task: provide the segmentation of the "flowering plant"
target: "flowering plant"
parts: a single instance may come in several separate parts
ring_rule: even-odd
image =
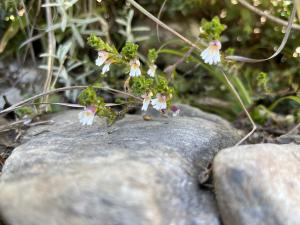
[[[95,60],[95,64],[100,67],[102,67],[101,73],[105,74],[110,72],[110,66],[118,65],[123,68],[125,74],[127,74],[127,78],[124,83],[124,92],[135,96],[136,98],[129,97],[123,104],[139,105],[142,104],[141,109],[143,111],[147,111],[149,106],[150,106],[164,114],[170,107],[174,91],[163,72],[158,71],[155,62],[158,56],[158,51],[151,49],[148,52],[148,59],[142,63],[141,62],[138,55],[138,45],[128,41],[121,50],[120,52],[112,45],[105,42],[100,38],[92,34],[88,39],[88,44],[97,51],[98,56]],[[99,116],[107,117],[110,125],[118,118],[118,113],[106,106],[102,97],[98,96],[94,87],[100,84],[94,84],[81,92],[79,99],[80,104],[86,106],[85,111],[79,114],[79,119],[83,125],[91,125],[90,121],[92,121],[93,115],[97,114]],[[91,112],[90,108],[94,109],[93,113]],[[112,72],[110,75],[113,76]]]

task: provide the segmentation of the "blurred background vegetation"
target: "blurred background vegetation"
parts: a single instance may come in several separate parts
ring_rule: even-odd
[[[51,88],[65,87],[74,85],[91,84],[96,81],[100,81],[116,89],[122,89],[125,76],[123,71],[113,67],[108,76],[100,76],[100,70],[95,65],[96,52],[87,46],[86,39],[91,34],[95,34],[120,49],[126,41],[131,41],[140,45],[141,59],[145,58],[148,50],[152,48],[160,49],[160,54],[157,62],[159,69],[163,70],[183,57],[190,47],[161,28],[157,33],[155,24],[124,1],[116,0],[6,0],[0,2],[0,61],[3,65],[0,69],[0,76],[3,82],[20,87],[22,97],[28,97],[43,90],[44,81],[50,66],[53,73]],[[272,135],[281,135],[300,122],[300,30],[293,29],[286,47],[275,59],[263,63],[249,64],[226,62],[224,66],[232,82],[238,91],[255,121],[266,131]],[[161,20],[191,40],[195,41],[199,38],[201,19],[211,20],[214,16],[218,16],[226,28],[221,38],[224,52],[229,51],[236,54],[260,58],[265,58],[273,54],[280,44],[286,28],[257,14],[240,4],[238,0],[226,0],[222,1],[212,0],[167,0],[162,10]],[[213,67],[203,64],[198,51],[194,52],[170,74],[176,93],[176,101],[190,104],[210,112],[218,114],[225,118],[235,122],[237,127],[249,129],[249,125],[240,105],[232,93],[228,88],[221,74]],[[290,16],[293,0],[248,0],[249,3],[263,11],[286,21]],[[13,62],[19,71],[26,67],[37,69],[39,78],[31,82],[37,82],[36,86],[31,93],[27,86],[22,85],[21,78],[12,76],[12,72],[8,68]],[[164,0],[139,0],[138,2],[154,15],[158,15]],[[65,102],[75,102],[79,91],[67,91],[64,96],[60,95],[52,97]],[[49,53],[53,58],[53,62],[49,61]]]

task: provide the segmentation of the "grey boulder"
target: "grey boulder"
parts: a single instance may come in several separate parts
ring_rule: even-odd
[[[128,116],[111,127],[107,127],[104,120],[97,118],[94,125],[89,127],[83,127],[78,123],[77,118],[78,111],[68,111],[52,117],[54,124],[35,127],[29,130],[23,141],[22,145],[16,148],[5,164],[0,181],[0,214],[6,224],[13,225],[162,225],[220,225],[219,218],[216,208],[213,195],[210,191],[199,188],[198,181],[198,175],[220,149],[231,146],[237,142],[239,137],[233,128],[200,118],[181,117],[171,118],[158,118],[152,121],[143,121],[141,116]]]

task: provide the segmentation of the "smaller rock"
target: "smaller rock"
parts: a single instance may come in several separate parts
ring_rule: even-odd
[[[263,144],[257,145],[241,146],[226,149],[220,152],[214,160],[213,167],[214,178],[216,197],[218,205],[224,225],[299,225],[300,217],[300,146],[292,144],[286,145]]]

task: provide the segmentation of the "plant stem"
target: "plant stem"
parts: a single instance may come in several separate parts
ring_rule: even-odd
[[[238,0],[239,3],[250,10],[257,14],[261,16],[263,16],[267,18],[271,21],[280,25],[282,25],[286,27],[288,26],[288,21],[283,20],[274,16],[268,14],[252,5],[247,2],[248,1],[242,0]],[[298,30],[300,30],[300,25],[298,24],[292,24],[292,28]]]
[[[69,90],[82,89],[89,87],[90,86],[70,86],[72,87],[57,88],[59,89],[50,90],[50,91],[39,94],[15,104],[4,110],[0,111],[0,115],[6,113],[13,111],[21,106],[22,106],[37,99],[41,98],[45,96],[48,96],[55,93]],[[106,91],[110,91],[124,95],[131,97],[139,101],[143,101],[142,99],[131,94],[107,87],[98,87],[96,86],[92,88],[100,89]],[[46,102],[41,104],[45,104],[50,105],[50,103]]]
[[[201,51],[203,50],[197,45],[193,43],[193,42],[186,38],[182,35],[167,25],[150,13],[140,5],[134,0],[126,0],[142,13],[152,20],[157,24],[159,25],[173,34],[179,38],[183,41],[197,49]],[[204,43],[200,43],[204,46],[206,46],[206,44]]]
[[[226,56],[225,59],[230,60],[243,62],[252,63],[257,63],[267,61],[272,59],[278,55],[284,48],[287,42],[290,35],[291,29],[292,29],[293,21],[296,15],[296,7],[295,3],[294,3],[291,15],[290,16],[286,30],[282,41],[280,45],[276,51],[270,57],[262,59],[257,59],[249,58],[242,56],[238,56],[234,55]]]
[[[48,32],[48,53],[47,70],[47,76],[45,81],[44,86],[43,92],[45,93],[49,92],[49,91],[51,87],[51,83],[53,71],[53,67],[54,61],[53,56],[55,53],[56,46],[56,42],[54,32],[53,30],[52,30]],[[52,22],[52,18],[51,7],[47,6],[49,7],[46,7],[46,12],[47,24],[48,28],[51,27],[52,27],[53,23]],[[48,101],[49,96],[48,95],[44,95],[42,101],[47,103]],[[50,110],[49,109],[49,105],[46,105],[46,111]],[[50,0],[46,0],[46,4],[50,4]]]
[[[238,100],[246,114],[250,121],[252,125],[252,130],[237,143],[236,146],[240,145],[241,144],[246,140],[254,133],[257,128],[257,127],[251,116],[243,102],[239,94],[236,90],[232,83],[230,81],[223,69],[220,66],[219,68],[226,81],[232,90],[234,94]]]

